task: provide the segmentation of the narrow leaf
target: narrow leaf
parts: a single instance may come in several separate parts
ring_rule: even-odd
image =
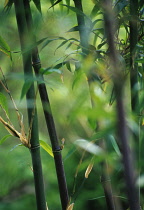
[[[33,0],[34,3],[39,12],[41,13],[41,5],[40,0]]]
[[[55,157],[53,155],[52,148],[44,141],[43,140],[39,140],[40,144],[40,145],[50,156]]]
[[[79,26],[75,26],[73,27],[66,32],[80,31],[79,30]]]
[[[22,88],[21,95],[20,99],[22,100],[30,88],[33,82],[32,81],[28,81],[26,82],[25,82]]]
[[[62,1],[63,0],[58,0],[53,4],[52,5],[49,9],[53,7]]]
[[[0,51],[1,51],[5,54],[11,58],[11,55],[10,48],[6,41],[0,36]]]
[[[4,143],[5,142],[7,138],[11,137],[12,135],[9,134],[5,136],[0,140],[0,145]]]
[[[75,141],[76,146],[77,145],[88,152],[89,152],[95,155],[99,155],[103,153],[103,152],[102,148],[98,146],[92,142],[90,142],[84,139],[79,139]]]
[[[62,74],[62,73],[59,69],[53,68],[48,68],[46,69],[42,69],[44,70],[40,73],[47,75],[55,72],[55,73]]]

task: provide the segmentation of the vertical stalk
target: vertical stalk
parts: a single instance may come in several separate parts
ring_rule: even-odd
[[[138,83],[138,77],[137,64],[135,63],[136,53],[136,46],[138,39],[138,29],[137,25],[138,15],[138,0],[130,0],[130,18],[131,16],[130,23],[130,75],[131,93],[131,102],[132,110],[133,112],[137,112],[137,110],[139,102],[138,88],[137,89]]]
[[[127,189],[127,193],[129,202],[130,210],[139,210],[140,208],[138,194],[136,187],[136,183],[135,170],[133,164],[132,152],[131,152],[128,140],[128,130],[126,120],[125,110],[124,103],[124,96],[123,92],[124,88],[124,79],[123,70],[119,67],[118,62],[117,52],[116,51],[114,41],[114,18],[112,10],[112,4],[111,0],[103,0],[104,17],[105,21],[105,26],[107,37],[107,41],[109,46],[110,56],[110,60],[112,79],[113,80],[117,106],[116,108],[117,114],[117,120],[118,118],[117,124],[119,140],[121,145],[122,151],[122,155],[124,168],[125,180]]]
[[[58,182],[60,195],[62,208],[64,210],[66,210],[68,203],[69,199],[67,186],[64,168],[62,159],[61,150],[57,136],[55,125],[51,109],[50,103],[43,76],[40,72],[41,66],[41,62],[39,56],[38,49],[36,43],[36,38],[33,32],[33,23],[29,0],[23,0],[25,9],[26,20],[29,32],[30,32],[31,36],[31,42],[33,46],[35,46],[32,50],[32,58],[33,66],[36,76],[40,82],[38,82],[38,87],[40,95],[44,113],[47,127],[49,134],[53,152]]]
[[[76,14],[78,26],[79,30],[80,42],[82,49],[82,53],[83,51],[84,56],[87,56],[88,52],[88,45],[89,47],[88,40],[88,32],[87,34],[85,23],[84,16],[80,15],[81,14]],[[81,11],[83,12],[82,1],[83,0],[73,0],[76,8]]]
[[[33,169],[35,186],[36,199],[37,205],[37,209],[40,210],[46,210],[46,204],[44,188],[44,184],[43,180],[42,169],[40,153],[40,149],[38,131],[38,127],[37,114],[35,109],[35,115],[33,121],[32,129],[30,142],[31,146],[30,150],[32,158]],[[24,8],[22,0],[15,0],[14,3],[17,22],[20,40],[22,53],[24,70],[25,80],[25,82],[27,82],[27,78],[32,78],[33,76],[32,72],[31,59],[31,53],[28,49],[28,44],[29,44],[28,40],[28,36],[24,11]],[[29,90],[26,95],[29,124],[30,125],[32,117],[33,117],[34,104],[35,96],[34,85],[32,84]],[[32,103],[30,102],[33,101]]]
[[[112,192],[111,181],[108,173],[107,166],[108,168],[107,162],[102,162],[101,166],[102,168],[101,182],[102,182],[104,192],[108,210],[115,210],[115,208],[113,196]],[[88,39],[89,41],[88,33],[86,31],[85,21],[84,16],[77,14],[76,13],[77,17],[78,27],[79,28],[80,42],[82,47],[82,51],[85,58],[88,54],[89,52],[88,50],[89,46]],[[76,8],[83,12],[82,1],[83,0],[73,0]],[[104,145],[104,141],[103,139],[101,144]],[[88,77],[88,81],[90,81],[89,79]],[[91,101],[93,101],[92,99],[91,97]],[[90,83],[89,84],[90,86]]]

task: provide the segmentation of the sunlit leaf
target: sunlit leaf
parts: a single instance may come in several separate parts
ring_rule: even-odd
[[[49,9],[53,7],[62,1],[63,0],[57,0],[56,2],[52,4],[52,5]]]
[[[1,139],[0,140],[0,145],[4,143],[8,138],[12,136],[12,135],[9,134],[5,136]]]
[[[121,152],[120,151],[117,143],[115,139],[111,134],[109,137],[111,141],[113,147],[115,151],[118,155],[119,156],[121,156]]]
[[[75,203],[73,203],[69,205],[66,210],[73,210],[74,204]]]
[[[92,142],[90,142],[84,139],[79,139],[75,141],[76,146],[77,145],[88,152],[89,152],[95,155],[99,155],[103,153],[103,152],[102,148]]]
[[[43,140],[39,140],[40,144],[40,145],[50,156],[55,157],[53,155],[52,148],[44,141]]]
[[[0,51],[1,51],[5,54],[11,58],[11,54],[9,45],[7,43],[2,37],[1,35],[0,37]]]
[[[41,73],[46,75],[56,72],[54,73],[62,74],[62,73],[59,69],[53,68],[46,68],[48,69],[43,69],[43,71],[41,71]]]

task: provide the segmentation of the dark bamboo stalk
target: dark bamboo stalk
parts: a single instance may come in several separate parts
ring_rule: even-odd
[[[29,90],[26,95],[27,103],[28,116],[29,122],[29,126],[31,123],[31,118],[34,117],[33,122],[31,134],[31,138],[30,142],[31,146],[30,151],[31,152],[33,169],[35,185],[36,200],[37,204],[37,209],[40,210],[45,210],[47,209],[46,204],[44,188],[44,184],[43,180],[42,169],[40,153],[40,149],[38,132],[38,128],[37,113],[35,109],[35,115],[33,116],[33,112],[35,106],[34,104],[35,96],[34,85],[32,84]],[[27,82],[27,78],[32,78],[33,76],[32,72],[31,59],[31,53],[28,49],[28,36],[26,24],[24,9],[23,2],[22,0],[16,0],[14,1],[16,16],[17,22],[20,40],[22,53],[24,70],[25,78],[25,82]],[[30,102],[33,101],[32,103]]]
[[[36,43],[36,38],[33,32],[33,23],[30,5],[28,0],[23,0],[24,2],[25,12],[28,29],[32,36],[31,37],[32,45],[34,46],[32,50],[32,58],[33,66],[36,76],[40,82],[38,82],[38,87],[42,103],[44,113],[47,127],[49,134],[53,152],[54,156],[56,170],[60,194],[62,209],[65,210],[67,207],[69,199],[67,186],[64,168],[62,158],[61,152],[61,148],[58,140],[53,117],[52,113],[49,99],[46,87],[43,76],[40,72],[41,66],[41,62],[39,56],[38,49]]]
[[[130,23],[130,75],[131,93],[131,104],[132,110],[133,112],[137,112],[139,101],[139,95],[137,90],[139,89],[137,87],[138,83],[138,75],[137,64],[135,63],[136,53],[136,46],[138,39],[138,29],[137,25],[138,17],[138,0],[130,0],[130,18],[131,16]]]
[[[101,166],[102,168],[101,183],[102,181],[103,188],[105,195],[105,197],[107,205],[107,209],[110,210],[115,210],[115,206],[113,196],[111,182],[109,175],[107,169],[106,171],[107,167],[108,167],[106,162],[102,162]],[[87,56],[89,52],[88,47],[89,49],[89,42],[88,44],[89,37],[87,31],[86,33],[86,28],[84,16],[77,14],[76,13],[78,25],[80,38],[80,42],[82,47],[82,51],[85,58]],[[83,12],[82,1],[80,0],[73,0],[76,8]],[[102,140],[102,144],[104,144],[104,140]],[[88,77],[88,81],[89,81],[91,80]],[[91,101],[93,101],[92,99],[91,97]],[[89,83],[90,86],[90,82]]]
[[[136,186],[135,168],[134,168],[133,164],[133,160],[132,153],[130,149],[128,138],[128,130],[126,120],[125,110],[124,103],[124,96],[123,92],[124,86],[124,79],[123,70],[119,67],[118,62],[117,52],[116,51],[114,41],[114,16],[113,16],[111,0],[103,0],[104,17],[105,23],[105,28],[107,36],[107,40],[109,47],[110,55],[109,53],[110,59],[110,63],[112,70],[111,69],[113,84],[114,82],[114,91],[115,89],[117,108],[116,106],[117,115],[118,123],[117,121],[118,135],[122,150],[122,154],[124,169],[125,180],[127,189],[127,193],[129,202],[130,210],[139,210],[140,208],[138,194]]]

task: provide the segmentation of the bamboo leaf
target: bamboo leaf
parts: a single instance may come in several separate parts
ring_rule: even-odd
[[[119,2],[115,5],[114,9],[115,11],[115,15],[119,14],[128,4],[129,2],[126,0],[120,0],[122,1],[117,1]]]
[[[52,5],[49,9],[53,7],[62,1],[63,0],[58,0],[53,4]]]
[[[115,139],[111,134],[109,137],[111,141],[113,147],[115,151],[118,155],[119,156],[121,156],[121,152],[120,152],[119,148]]]
[[[7,56],[11,58],[11,54],[9,45],[7,43],[3,38],[4,37],[0,36],[0,51],[7,55]]]
[[[89,20],[88,16],[87,16],[80,10],[74,7],[68,5],[62,4],[62,5],[67,7],[68,8],[72,11],[80,15],[88,18]]]
[[[53,155],[52,148],[44,141],[43,140],[39,140],[40,144],[40,145],[50,156],[55,157]]]
[[[99,155],[103,153],[103,152],[102,148],[98,146],[92,142],[90,142],[84,139],[79,139],[75,141],[76,146],[77,145],[88,152],[89,152],[95,155]]]
[[[26,94],[30,88],[33,82],[31,81],[26,81],[23,86],[22,88],[20,100],[24,99],[23,98]]]
[[[46,47],[49,43],[51,43],[52,41],[56,41],[56,40],[66,40],[66,38],[63,37],[54,38],[54,39],[48,39],[48,40],[46,40],[47,38],[45,38],[39,41],[39,44],[41,44],[44,41],[46,42],[43,45],[41,49],[41,51],[43,48]],[[46,41],[45,40],[46,40]]]
[[[13,3],[13,0],[5,0],[4,7],[4,11],[8,12],[11,8]]]
[[[73,203],[69,205],[66,210],[73,210],[74,204],[75,203]]]
[[[39,12],[41,13],[41,5],[40,0],[33,0],[34,3]]]
[[[56,48],[55,53],[56,51],[56,50],[63,46],[64,45],[69,41],[67,40],[64,41]]]
[[[8,138],[12,136],[12,135],[9,134],[5,136],[1,139],[0,140],[0,145],[4,143]]]
[[[73,27],[66,32],[80,31],[79,30],[79,26],[75,26]]]
[[[46,69],[42,69],[44,70],[40,69],[42,70],[41,73],[46,75],[56,72],[54,73],[62,74],[62,73],[59,69],[53,68],[48,68]]]

